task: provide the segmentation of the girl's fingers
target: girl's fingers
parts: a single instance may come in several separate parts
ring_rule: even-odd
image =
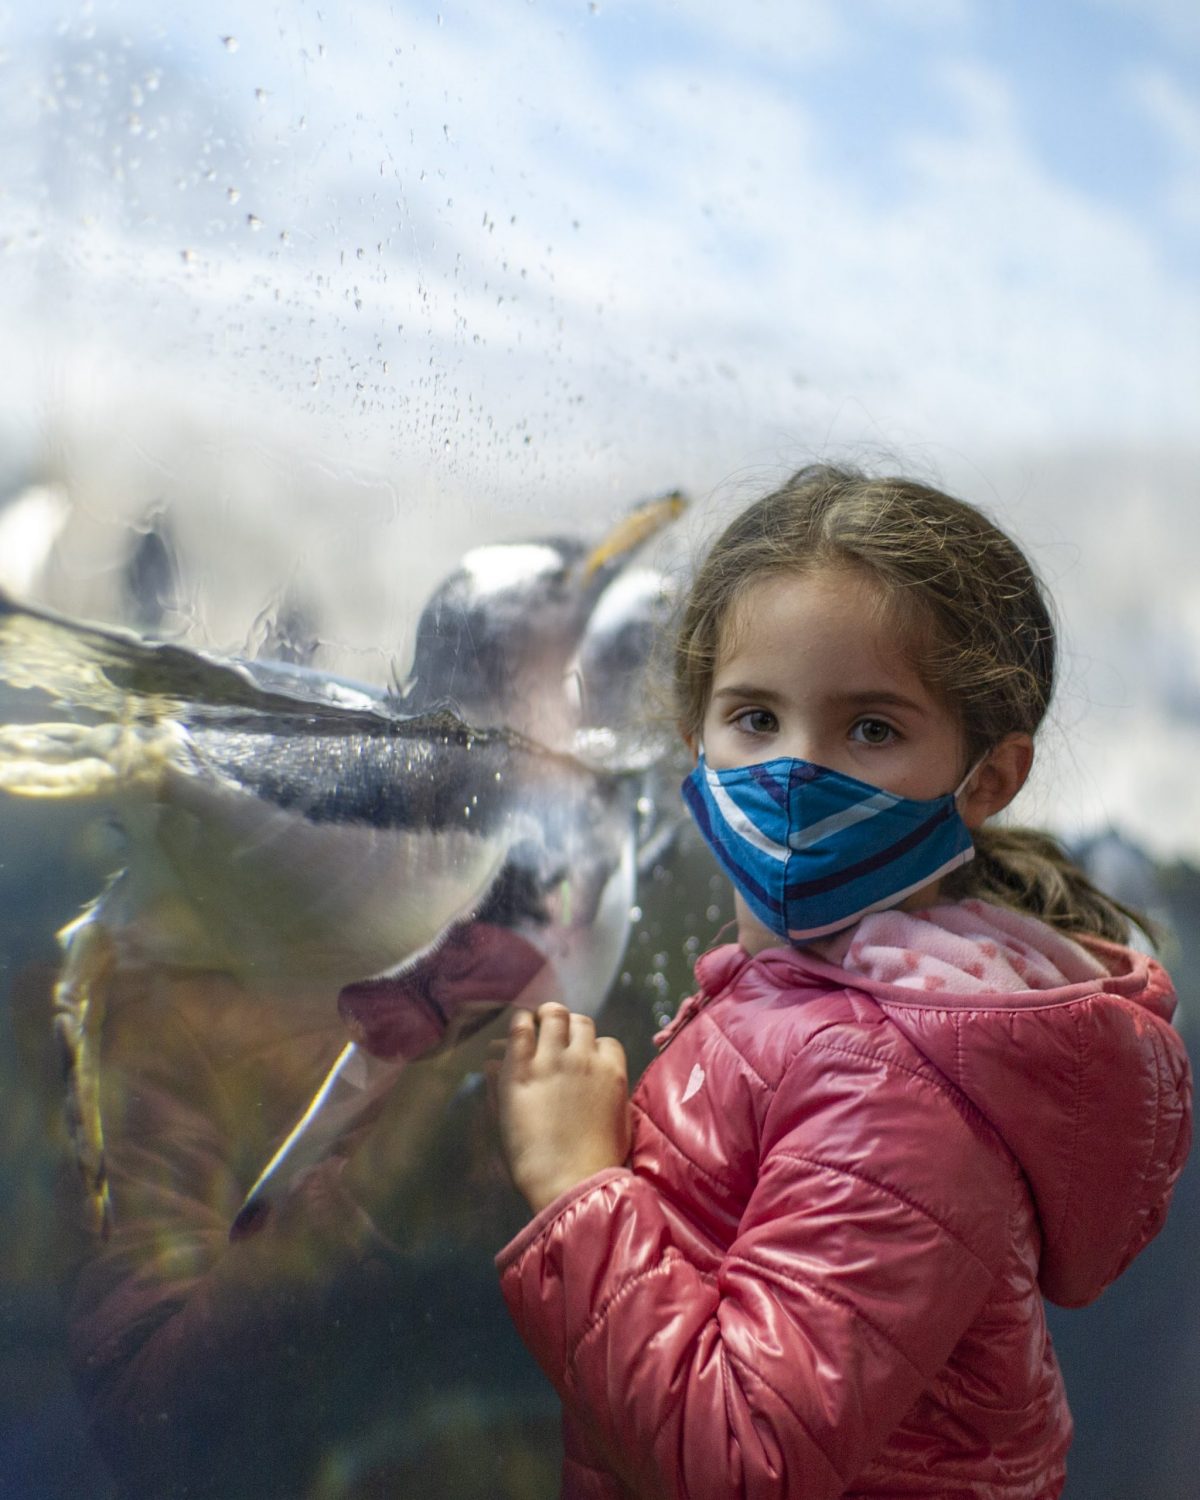
[[[596,1045],[598,1053],[620,1071],[622,1075],[627,1075],[627,1061],[625,1051],[622,1045],[616,1038],[609,1036],[604,1036],[597,1039]]]
[[[556,1002],[547,1002],[539,1007],[537,1013],[537,1025],[538,1047],[540,1051],[554,1052],[565,1048],[569,1039],[572,1020],[571,1014],[566,1007]]]
[[[596,1034],[594,1022],[590,1016],[579,1013],[571,1013],[569,1019],[569,1043],[573,1046],[581,1045],[586,1046],[596,1044]]]
[[[510,1068],[513,1064],[526,1062],[533,1057],[537,1042],[537,1029],[532,1015],[526,1010],[515,1009],[510,1019],[507,1042],[499,1043],[503,1063]]]

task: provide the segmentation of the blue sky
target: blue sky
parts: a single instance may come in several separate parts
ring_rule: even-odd
[[[1200,658],[1200,618],[1193,607],[1200,360],[1200,15],[1192,0],[684,0],[524,0],[163,7],[148,0],[0,1],[0,310],[9,351],[0,376],[7,467],[16,475],[48,447],[66,455],[79,498],[75,561],[58,603],[103,609],[102,533],[162,490],[195,525],[195,585],[217,644],[237,643],[286,570],[320,574],[340,638],[361,652],[384,631],[401,641],[413,605],[462,543],[588,515],[676,483],[721,503],[815,454],[883,461],[933,475],[996,509],[1045,560],[1083,646],[1079,693],[1065,708],[1070,817],[1126,816],[1151,833],[1169,825],[1200,743],[1189,676]],[[354,590],[332,588],[321,499],[336,482],[357,516]],[[1110,750],[1112,725],[1145,736],[1159,791],[1144,794]],[[214,485],[247,537],[242,581],[208,518]],[[1162,569],[1147,615],[1146,568]]]

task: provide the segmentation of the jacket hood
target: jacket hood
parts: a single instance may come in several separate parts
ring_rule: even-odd
[[[775,984],[845,988],[869,995],[907,1038],[992,1125],[1017,1160],[1029,1184],[1044,1233],[1039,1281],[1045,1297],[1063,1306],[1082,1306],[1099,1295],[1160,1229],[1191,1140],[1191,1076],[1185,1049],[1170,1022],[1177,1001],[1170,980],[1159,964],[1144,954],[1099,940],[1080,940],[1108,971],[1108,977],[1047,989],[1000,993],[927,993],[853,974],[798,950],[770,949],[751,960],[739,947],[715,950],[697,970],[709,995],[745,966],[763,965]]]

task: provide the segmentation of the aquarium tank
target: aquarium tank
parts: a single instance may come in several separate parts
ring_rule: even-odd
[[[560,996],[624,1042],[635,1078],[690,987],[695,956],[730,934],[730,895],[681,815],[679,746],[662,663],[674,607],[701,547],[738,505],[813,460],[916,475],[979,503],[1025,544],[1059,602],[1065,671],[1019,819],[1053,829],[1100,884],[1145,913],[1181,996],[1178,1024],[1194,1054],[1200,1031],[1200,610],[1194,585],[1200,362],[1198,22],[1185,0],[1015,0],[756,0],[362,0],[163,6],[140,0],[0,1],[0,1496],[24,1500],[358,1500],[551,1500],[561,1462],[558,1401],[509,1324],[492,1259],[528,1216],[501,1163],[482,1069],[509,1006]],[[1161,1237],[1093,1308],[1050,1316],[1077,1423],[1067,1500],[1180,1500],[1200,1467],[1200,1167],[1189,1167]]]

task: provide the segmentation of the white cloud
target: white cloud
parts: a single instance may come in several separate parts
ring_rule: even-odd
[[[1181,85],[1177,78],[1163,68],[1143,67],[1130,76],[1128,85],[1131,96],[1162,135],[1170,165],[1169,206],[1179,220],[1190,228],[1200,227],[1200,100]]]

